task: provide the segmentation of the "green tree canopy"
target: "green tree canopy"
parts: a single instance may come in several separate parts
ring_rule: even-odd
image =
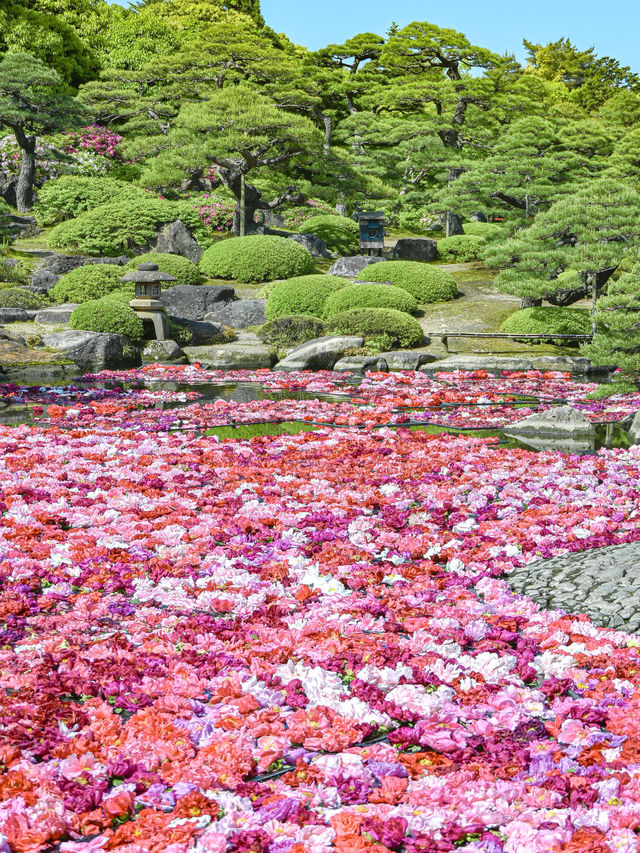
[[[8,53],[0,62],[0,130],[7,129],[13,133],[22,153],[21,167],[16,190],[18,211],[23,212],[31,209],[33,202],[33,190],[35,178],[35,164],[36,136],[71,128],[83,115],[75,99],[64,93],[61,79],[58,73],[45,65],[42,61],[27,53]]]
[[[555,304],[569,304],[590,293],[595,301],[624,257],[640,245],[640,194],[620,183],[602,177],[582,189],[555,202],[548,211],[539,214],[532,225],[506,241],[491,243],[485,254],[485,262],[501,270],[495,281],[500,289],[533,300],[546,299]],[[575,270],[582,276],[583,287],[574,288],[574,293],[555,293],[563,289],[556,279],[566,270]]]
[[[165,147],[152,158],[142,176],[142,181],[148,186],[165,188],[180,182],[191,169],[204,168],[214,163],[218,165],[222,181],[230,189],[237,201],[234,231],[239,232],[241,188],[244,177],[264,167],[291,172],[295,164],[302,165],[306,159],[321,151],[321,135],[310,120],[278,108],[265,97],[260,96],[247,87],[237,86],[215,90],[203,103],[187,103],[181,108],[171,132],[167,135]],[[253,184],[245,184],[245,229],[247,233],[254,227],[253,218],[256,210],[273,209],[286,200],[301,201],[296,187],[290,184],[279,197],[268,202],[262,199],[260,191]]]

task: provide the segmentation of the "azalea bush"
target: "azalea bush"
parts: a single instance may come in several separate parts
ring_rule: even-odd
[[[64,175],[46,183],[38,193],[38,200],[34,208],[34,214],[41,225],[46,226],[76,217],[85,212],[105,203],[134,200],[146,200],[157,196],[127,182],[108,177],[91,177],[76,175]]]
[[[231,230],[236,206],[233,200],[223,197],[217,197],[214,195],[204,194],[201,201],[198,204],[197,209],[200,217],[205,226],[212,231],[221,232],[226,232]]]
[[[121,281],[124,271],[122,267],[109,264],[88,264],[76,268],[60,277],[49,293],[51,300],[57,304],[68,302],[73,303],[80,303],[98,299],[113,292],[125,292],[129,294],[129,299],[133,298],[135,288],[133,283],[126,283]]]
[[[318,275],[297,276],[285,281],[276,282],[268,294],[265,309],[267,319],[272,320],[278,317],[294,314],[306,314],[321,318],[325,315],[325,306],[329,298],[333,293],[346,287],[347,281],[341,277],[318,274]]]
[[[368,266],[357,275],[358,280],[378,282],[390,281],[394,285],[407,291],[417,300],[418,304],[447,301],[453,299],[457,294],[457,285],[455,279],[445,271],[421,262],[409,261],[385,261]]]
[[[98,299],[89,301],[80,305],[73,311],[69,320],[69,327],[72,329],[111,333],[125,335],[133,341],[137,341],[143,338],[144,329],[142,321],[133,309],[129,307],[128,302],[131,297],[125,294],[110,294]]]
[[[437,248],[438,258],[445,263],[462,263],[477,260],[481,257],[482,247],[487,243],[483,236],[464,233],[464,235],[456,235],[440,239],[437,243]]]
[[[203,281],[203,277],[196,264],[182,256],[174,254],[151,252],[134,257],[123,269],[122,273],[137,270],[141,263],[152,263],[157,265],[159,270],[175,277],[176,281],[162,281],[162,287],[166,288],[178,285],[200,285]]]
[[[327,203],[317,199],[308,199],[303,205],[293,206],[280,209],[277,211],[284,221],[287,228],[298,231],[304,231],[304,224],[314,217],[322,215],[331,215],[338,216],[339,214]]]
[[[93,124],[83,128],[79,131],[68,132],[63,148],[69,153],[85,150],[110,159],[119,157],[119,147],[124,137],[111,129]]]
[[[52,248],[70,252],[78,252],[94,255],[116,256],[145,246],[152,240],[161,225],[180,219],[189,228],[202,247],[212,239],[194,207],[187,201],[173,202],[145,192],[144,196],[111,201],[88,210],[71,220],[59,223],[49,234],[49,244]]]
[[[27,310],[33,310],[41,308],[49,303],[49,299],[45,296],[34,292],[26,287],[18,287],[10,286],[8,287],[0,288],[0,308],[21,308]]]
[[[394,347],[412,347],[421,344],[424,338],[424,334],[420,325],[415,319],[408,314],[391,308],[360,308],[343,311],[330,317],[326,323],[328,331],[335,334],[354,335],[363,337],[365,342],[378,343],[382,349],[390,349]]]
[[[507,317],[500,326],[500,331],[510,333],[541,334],[541,339],[548,340],[552,333],[587,335],[592,332],[592,316],[589,309],[542,306],[540,307],[531,307],[519,310]],[[529,342],[537,342],[529,338]],[[557,343],[562,343],[561,338]]]
[[[297,276],[312,272],[315,268],[313,258],[306,249],[294,241],[271,235],[250,235],[250,236],[231,238],[214,244],[204,252],[200,262],[200,269],[205,276],[213,278],[233,279],[240,282],[253,283]]]
[[[363,282],[349,285],[330,295],[324,306],[325,315],[329,317],[346,310],[358,308],[391,308],[411,314],[417,310],[417,300],[404,289],[389,285]]]
[[[349,218],[343,216],[329,215],[320,215],[308,218],[299,229],[304,233],[312,234],[322,239],[330,250],[340,255],[355,255],[359,252],[358,224]]]
[[[325,333],[325,323],[317,317],[310,314],[290,314],[277,317],[261,326],[257,333],[259,338],[266,343],[280,348],[293,346],[317,338],[322,337]]]

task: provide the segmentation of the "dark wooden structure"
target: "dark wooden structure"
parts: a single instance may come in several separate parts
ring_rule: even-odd
[[[381,255],[384,248],[384,229],[385,217],[384,213],[378,211],[376,212],[362,212],[358,214],[360,251],[364,254],[376,254]]]

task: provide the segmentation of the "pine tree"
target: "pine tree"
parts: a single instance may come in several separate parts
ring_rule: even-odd
[[[594,364],[618,366],[626,374],[636,379],[640,373],[640,264],[636,263],[630,271],[625,273],[617,280],[610,283],[607,294],[599,299],[593,317],[596,327],[596,335],[592,344],[582,347],[583,352]]]
[[[26,212],[32,208],[36,163],[36,136],[72,128],[79,120],[83,114],[75,99],[63,92],[62,81],[58,73],[45,65],[42,61],[27,53],[12,53],[6,55],[0,63],[0,130],[6,128],[13,133],[22,153],[21,166],[16,191],[18,212]]]
[[[490,245],[485,254],[485,263],[501,270],[495,282],[501,290],[533,300],[545,299],[555,304],[570,304],[588,294],[596,301],[623,258],[640,245],[640,194],[620,183],[603,178],[589,184],[584,188],[555,202],[548,211],[539,214],[531,226],[519,232],[510,240]],[[584,286],[571,293],[556,294],[561,290],[555,282],[560,274],[569,269],[579,271]]]

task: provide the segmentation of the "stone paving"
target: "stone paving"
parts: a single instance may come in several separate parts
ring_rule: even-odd
[[[559,608],[572,613],[587,613],[596,625],[636,632],[640,630],[640,542],[579,552],[533,562],[510,573],[507,579],[513,590],[527,595],[544,608],[552,609]]]

